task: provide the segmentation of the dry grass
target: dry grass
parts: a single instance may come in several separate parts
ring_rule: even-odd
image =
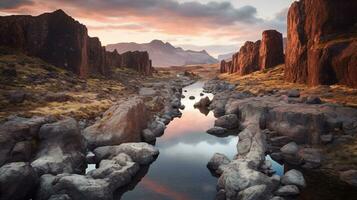
[[[290,83],[284,81],[284,75],[283,64],[274,68],[266,70],[253,73],[245,76],[241,76],[234,74],[224,74],[220,75],[221,79],[237,84],[236,90],[241,91],[249,91],[255,94],[265,93],[276,89],[286,90],[293,89],[300,89],[302,96],[306,96],[311,95],[318,96],[326,102],[339,103],[344,105],[353,107],[357,107],[357,89],[355,89],[341,85],[324,86],[310,87],[304,84]]]
[[[75,75],[67,71],[48,64],[40,59],[26,56],[22,54],[6,54],[0,56],[0,119],[4,118],[10,115],[17,115],[29,117],[35,115],[53,115],[59,117],[69,115],[78,119],[87,118],[93,118],[99,115],[110,107],[114,101],[127,93],[126,88],[120,80],[101,77],[90,78],[85,80],[79,78]],[[8,92],[20,90],[26,93],[26,98],[25,102],[13,104],[7,99]],[[68,100],[60,102],[57,101],[49,102],[43,97],[49,92],[62,93],[70,97]],[[6,76],[2,74],[6,69],[15,69],[17,75],[13,77]],[[131,81],[135,73],[129,70],[121,69],[117,73],[126,74]],[[48,76],[49,73],[55,74],[55,77]]]

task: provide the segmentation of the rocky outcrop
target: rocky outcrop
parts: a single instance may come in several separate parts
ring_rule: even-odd
[[[238,67],[233,68],[237,69],[240,75],[246,75],[255,71],[257,71],[260,69],[259,64],[259,52],[261,41],[259,40],[255,42],[247,41],[241,48],[239,52],[238,59]]]
[[[221,63],[221,73],[237,73],[240,75],[246,75],[256,71],[265,69],[273,67],[283,63],[284,61],[284,50],[283,39],[282,34],[275,30],[265,30],[262,35],[262,39],[255,42],[248,41],[240,48],[239,52],[235,53],[232,57],[232,61],[228,62],[223,60]]]
[[[149,54],[146,52],[135,51],[133,52],[129,51],[122,54],[121,55],[121,65],[119,66],[122,66],[133,69],[141,73],[146,75],[150,75],[152,72],[152,64],[150,59],[149,58]]]
[[[86,148],[84,138],[81,133],[77,121],[71,118],[69,118],[50,124],[46,124],[41,127],[38,134],[39,140],[39,150],[34,160],[31,164],[36,171],[39,175],[46,174],[55,174],[53,175],[64,173],[83,173],[86,166],[85,159],[85,150]]]
[[[148,117],[148,113],[143,100],[138,97],[134,97],[127,100],[123,100],[118,102],[107,111],[104,114],[102,119],[98,121],[93,125],[85,129],[83,134],[87,141],[90,149],[99,146],[116,145],[127,142],[141,142],[141,134],[142,130],[146,128]]]
[[[31,119],[22,118],[18,117],[14,117],[14,118],[0,125],[0,166],[6,163],[13,162],[28,162],[33,157],[37,150],[37,146],[36,145],[38,136],[38,132],[43,124],[47,123],[51,120],[43,117],[34,117]]]
[[[87,28],[66,14],[61,9],[52,13],[46,13],[37,17],[27,16],[9,16],[0,18],[0,44],[22,50],[29,55],[39,57],[48,62],[56,66],[65,68],[81,76],[86,75],[88,71],[87,36],[88,38]]]
[[[16,200],[31,199],[32,194],[35,189],[38,182],[39,181],[36,173],[29,163],[21,162],[10,163],[5,165],[0,168],[0,200]]]
[[[107,65],[106,60],[111,60],[111,58],[107,58],[105,48],[101,46],[101,42],[100,42],[99,38],[95,37],[91,38],[92,37],[88,37],[88,54],[89,62],[88,60],[89,69],[89,73],[92,74],[101,74],[106,75],[109,73],[110,69],[109,67],[113,65]],[[115,65],[114,66],[121,66],[119,65]]]
[[[150,59],[147,52],[143,52],[129,53],[129,61],[124,63],[120,62],[121,55],[115,52],[112,53],[106,52],[98,38],[92,38],[88,36],[87,28],[61,10],[58,10],[52,13],[47,13],[37,16],[29,16],[25,15],[17,16],[10,16],[0,17],[0,45],[10,47],[22,51],[28,55],[38,57],[51,64],[71,71],[82,77],[86,77],[90,74],[100,74],[105,75],[109,74],[110,67],[121,67],[129,65],[129,67],[144,73],[146,75],[151,74],[152,68]],[[127,59],[127,54],[123,56]]]
[[[260,46],[259,55],[259,65],[261,70],[273,67],[278,65],[284,63],[284,52],[283,41],[283,37],[281,33],[275,30],[267,30],[263,32],[262,37],[262,41]]]
[[[288,15],[288,37],[286,55],[285,79],[290,82],[307,83],[310,85],[329,84],[339,83],[354,87],[357,87],[357,41],[356,28],[355,24],[357,20],[355,13],[357,6],[357,2],[353,1],[332,1],[316,0],[310,1],[302,0],[291,5]]]

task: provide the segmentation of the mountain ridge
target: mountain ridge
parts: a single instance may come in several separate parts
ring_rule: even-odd
[[[139,43],[131,42],[111,44],[107,45],[105,49],[112,51],[116,49],[119,53],[129,51],[147,51],[149,54],[154,66],[158,67],[181,66],[193,64],[209,64],[218,63],[218,60],[208,54],[206,50],[199,51],[187,50],[182,49],[184,48],[174,46],[170,43],[155,39],[148,43]]]

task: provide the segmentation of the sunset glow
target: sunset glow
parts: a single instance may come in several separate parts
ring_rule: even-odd
[[[15,1],[9,0],[5,0],[0,3],[0,15],[20,14],[31,15],[38,15],[44,12],[51,12],[60,8],[88,27],[89,35],[99,37],[103,44],[109,44],[121,42],[134,42],[141,43],[148,42],[154,39],[159,39],[187,49],[198,50],[205,49],[214,56],[235,51],[247,40],[256,40],[260,37],[262,30],[269,29],[276,29],[285,34],[286,30],[286,17],[287,7],[291,4],[292,0],[274,0],[270,1],[248,0],[219,1],[215,0],[150,0],[146,1],[136,0],[108,0],[104,1],[96,0],[76,0],[72,1],[68,0],[61,1],[57,0],[19,0]]]

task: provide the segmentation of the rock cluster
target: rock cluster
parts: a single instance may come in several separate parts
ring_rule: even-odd
[[[232,62],[221,61],[221,73],[237,73],[241,75],[245,75],[257,71],[273,67],[283,63],[284,61],[284,56],[283,39],[282,34],[277,31],[273,30],[265,30],[262,35],[262,39],[255,42],[247,41],[240,49],[237,53],[232,56]]]
[[[31,16],[10,16],[0,17],[0,45],[9,47],[20,50],[29,55],[38,57],[49,63],[66,69],[73,72],[82,77],[86,77],[90,74],[96,74],[109,75],[112,67],[125,67],[132,68],[146,75],[151,74],[152,70],[151,62],[147,52],[131,52],[121,55],[116,52],[107,52],[100,42],[98,38],[92,38],[88,36],[87,28],[61,10],[58,10],[52,13],[46,13],[35,17]]]
[[[209,107],[212,110],[220,116],[217,120],[214,127],[207,132],[222,135],[229,129],[239,127],[240,132],[238,135],[237,154],[231,161],[223,155],[218,153],[213,156],[208,165],[213,174],[219,176],[216,199],[251,199],[269,199],[290,198],[296,196],[306,184],[302,174],[296,170],[291,170],[285,173],[281,178],[276,175],[270,176],[275,173],[272,167],[272,163],[266,160],[266,153],[271,153],[271,157],[279,161],[301,166],[308,169],[317,168],[321,165],[323,158],[321,151],[312,145],[324,143],[334,137],[339,137],[335,130],[346,135],[357,133],[357,127],[353,125],[357,123],[357,109],[345,107],[340,105],[328,104],[320,102],[315,104],[309,103],[301,98],[299,90],[283,91],[266,96],[255,97],[250,94],[230,90],[217,88],[215,95]],[[345,175],[341,173],[341,177],[352,184],[355,179],[348,180]],[[210,86],[211,82],[208,82],[206,88],[216,89]],[[218,83],[217,79],[211,81]]]
[[[357,1],[347,1],[303,0],[298,2],[294,2],[291,6],[288,13],[288,21],[286,57],[285,62],[285,79],[290,82],[307,83],[310,85],[317,85],[322,84],[326,85],[338,83],[354,87],[357,87],[357,45],[356,28],[355,24],[357,20],[355,12],[357,5]]]

